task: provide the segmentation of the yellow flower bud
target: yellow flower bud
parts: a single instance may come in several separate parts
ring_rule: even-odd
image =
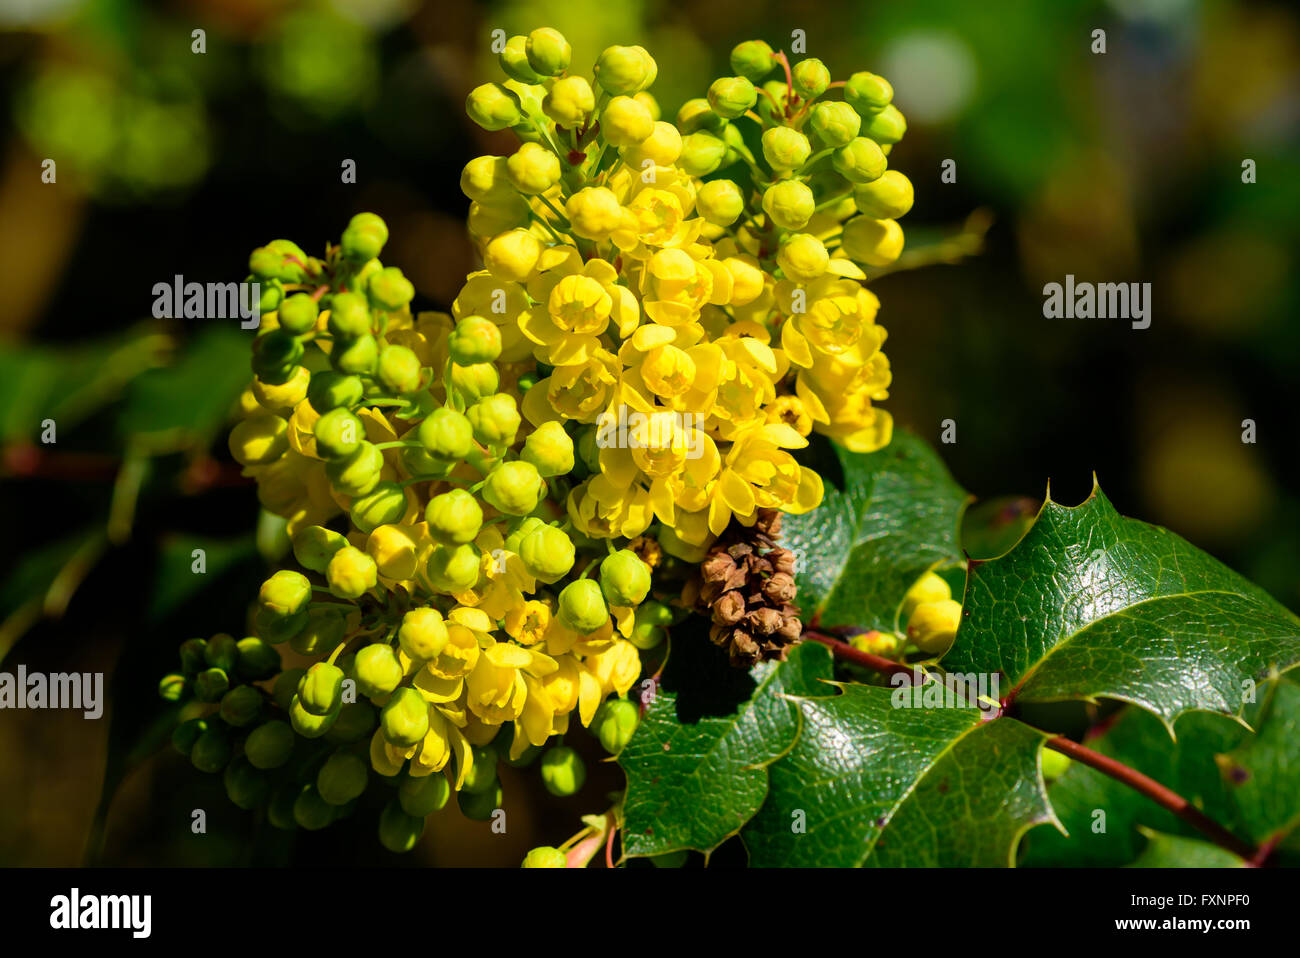
[[[797,282],[805,283],[813,281],[824,274],[829,263],[829,256],[822,242],[809,234],[796,234],[781,247],[777,257],[778,264],[787,277]]]
[[[595,106],[595,98],[592,90],[586,79],[580,76],[568,76],[554,82],[543,103],[543,112],[562,129],[573,129],[583,126]]]
[[[946,652],[954,640],[961,620],[962,610],[961,604],[949,598],[937,601],[923,602],[916,606],[909,619],[907,629],[908,638],[922,651],[936,655]]]
[[[904,597],[901,612],[901,616],[904,621],[908,620],[918,605],[925,602],[934,602],[953,598],[951,590],[947,582],[940,576],[932,572],[927,572],[911,586]]]
[[[914,196],[912,184],[905,175],[895,170],[887,170],[878,180],[856,187],[854,191],[854,200],[858,211],[867,216],[877,219],[896,219],[906,214],[912,208]]]
[[[295,406],[305,398],[311,375],[305,367],[299,365],[286,381],[280,384],[271,384],[263,382],[260,378],[255,378],[252,387],[253,393],[262,407],[269,411],[278,413],[283,412],[287,418]]]
[[[411,659],[425,661],[436,659],[442,652],[448,642],[448,631],[442,616],[437,609],[427,607],[412,609],[406,612],[398,632],[398,638],[401,649]]]
[[[901,254],[904,243],[904,234],[898,223],[893,219],[877,220],[862,215],[847,221],[843,227],[842,248],[851,259],[872,266],[886,266],[896,261]]]
[[[521,282],[528,278],[535,268],[542,251],[541,243],[537,237],[526,229],[515,229],[499,235],[490,241],[484,253],[485,266],[495,279],[508,282]]]
[[[506,161],[509,183],[522,193],[532,195],[544,193],[559,181],[561,174],[560,160],[548,149],[536,143],[526,142]]]
[[[587,239],[603,241],[624,224],[627,214],[613,192],[605,187],[589,187],[578,191],[567,200],[565,210],[576,234]]]
[[[463,169],[460,180],[460,186],[466,197],[473,201],[487,203],[501,200],[512,194],[506,175],[506,157],[487,155],[470,160]]]
[[[414,577],[417,566],[417,535],[412,527],[396,524],[378,526],[369,536],[366,543],[366,552],[375,561],[379,575],[397,580],[407,580]]]
[[[652,161],[656,166],[667,167],[675,164],[682,151],[682,137],[676,127],[669,123],[656,121],[650,136],[636,146],[628,148],[624,151],[624,159],[631,165],[639,169],[644,168],[646,159]],[[641,103],[638,97],[635,102]]]
[[[287,421],[268,412],[242,421],[231,431],[228,442],[231,453],[237,461],[246,466],[267,464],[278,460],[288,448]]]
[[[720,179],[705,183],[698,191],[696,200],[698,212],[710,223],[720,226],[730,226],[744,211],[744,198],[738,186],[732,180]]]
[[[654,122],[646,106],[627,96],[615,96],[602,112],[600,128],[601,135],[614,147],[631,147],[641,143],[651,136],[654,131]]]
[[[339,598],[348,599],[357,599],[377,583],[377,566],[375,560],[368,554],[353,546],[349,545],[340,549],[332,556],[326,569],[326,578],[332,593]]]

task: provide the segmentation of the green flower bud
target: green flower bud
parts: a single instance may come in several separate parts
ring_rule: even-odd
[[[501,83],[487,83],[474,88],[467,97],[466,106],[466,113],[479,126],[488,131],[498,131],[517,125],[524,120],[519,97]]]
[[[396,689],[380,712],[380,728],[385,739],[394,746],[405,748],[418,744],[429,730],[428,706],[418,691],[408,686]]]
[[[284,671],[275,680],[272,693],[273,698],[280,709],[287,712],[290,708],[293,698],[296,694],[298,686],[305,674],[305,669],[297,668]]]
[[[660,644],[666,636],[666,632],[662,627],[649,625],[643,626],[638,625],[628,640],[639,649],[648,650],[655,648]]]
[[[464,415],[449,408],[443,407],[432,412],[421,424],[417,432],[417,439],[429,454],[439,459],[455,461],[465,459],[473,447],[474,430],[471,421]]]
[[[201,734],[208,728],[209,724],[207,720],[200,718],[192,718],[178,725],[172,734],[171,741],[174,748],[183,755],[189,756],[195,743]]]
[[[480,553],[470,543],[455,546],[439,545],[430,554],[426,563],[426,573],[433,584],[443,591],[450,593],[457,593],[474,587],[478,582],[480,571]]]
[[[326,761],[317,774],[316,787],[321,798],[330,805],[339,806],[344,805],[358,797],[364,792],[368,779],[368,766],[359,756],[347,751],[336,751]]]
[[[165,676],[160,681],[158,687],[159,695],[164,701],[177,702],[184,696],[188,684],[184,675],[173,673]]]
[[[498,511],[510,515],[525,515],[533,511],[546,493],[546,485],[537,469],[531,462],[520,460],[499,463],[488,476],[482,492],[483,498]]]
[[[683,137],[698,131],[720,133],[726,124],[725,120],[714,113],[707,98],[695,98],[685,102],[679,110],[675,122]]]
[[[743,42],[734,47],[730,55],[730,64],[733,72],[756,83],[760,81],[777,66],[777,61],[773,51],[769,44],[761,40],[753,40]]]
[[[601,590],[610,605],[625,607],[635,606],[645,599],[649,592],[651,584],[651,571],[649,566],[630,550],[624,549],[607,556],[600,564],[600,578]]]
[[[294,831],[298,827],[293,815],[293,807],[299,793],[305,786],[292,782],[286,782],[273,789],[267,811],[267,821],[275,828],[287,831]]]
[[[874,140],[859,135],[844,146],[836,149],[832,155],[832,164],[839,173],[851,182],[857,184],[869,183],[879,178],[886,171],[887,161],[879,146]]]
[[[767,95],[760,97],[757,102],[756,110],[766,123],[772,125],[785,125],[790,97],[790,91],[783,79],[766,81],[762,86]]]
[[[816,202],[813,192],[807,185],[796,180],[784,180],[770,186],[763,194],[762,208],[777,226],[789,230],[800,230],[805,227],[815,212]]]
[[[353,498],[363,497],[372,492],[379,483],[384,465],[383,453],[374,444],[363,441],[349,456],[329,460],[325,465],[325,473],[334,488],[339,492]],[[329,562],[327,556],[323,562]],[[335,550],[342,545],[335,546]]]
[[[405,467],[413,477],[444,478],[450,474],[458,463],[433,457],[423,447],[409,447],[401,450],[400,454]]]
[[[390,646],[384,643],[376,643],[363,648],[356,653],[355,668],[357,687],[361,694],[372,698],[385,696],[393,692],[400,684],[404,676],[404,672],[400,662]]]
[[[761,143],[764,156],[768,163],[775,171],[783,172],[800,168],[811,156],[811,146],[806,136],[799,131],[786,127],[774,127],[763,132]]]
[[[182,643],[179,650],[183,673],[188,677],[192,677],[206,667],[206,650],[207,642],[203,639],[190,639]]]
[[[799,232],[782,245],[778,252],[777,263],[788,279],[800,283],[811,282],[824,274],[829,263],[829,255],[821,241],[809,234]]]
[[[338,606],[321,606],[311,609],[307,614],[307,620],[303,628],[289,640],[291,648],[299,654],[309,656],[330,652],[340,644],[346,632],[346,616]]]
[[[541,773],[544,785],[551,794],[561,797],[572,795],[581,789],[586,777],[585,764],[576,751],[566,746],[557,746],[548,750],[541,760]]]
[[[654,120],[646,106],[629,96],[616,96],[608,104],[601,115],[600,133],[611,145],[620,148],[633,147],[647,140],[654,131]]]
[[[227,795],[235,806],[247,811],[255,809],[266,803],[270,796],[271,790],[270,779],[256,768],[243,756],[234,759],[227,767],[223,779]]]
[[[257,609],[254,618],[254,632],[261,638],[272,644],[280,644],[290,639],[303,629],[308,624],[308,614],[303,612],[287,617],[280,616],[266,609]]]
[[[230,690],[222,697],[219,710],[220,717],[229,725],[241,727],[255,722],[261,713],[262,695],[258,688],[251,685],[241,685]]]
[[[481,793],[488,790],[497,783],[497,754],[493,748],[474,746],[472,750],[473,756],[470,772],[466,777],[462,786],[462,790],[473,793]]]
[[[594,69],[596,81],[605,91],[614,96],[623,95],[631,96],[649,85],[651,61],[647,63],[648,55],[641,47],[615,45],[607,48],[600,54]]]
[[[472,427],[473,437],[483,444],[489,446],[512,445],[521,422],[515,399],[508,394],[497,394],[478,400],[468,410],[466,415]]]
[[[379,840],[384,847],[391,852],[398,854],[406,853],[415,847],[423,833],[426,823],[424,818],[410,815],[405,812],[397,800],[389,803],[381,814],[378,826]]]
[[[705,220],[714,225],[726,227],[736,221],[744,211],[744,198],[738,186],[732,180],[718,179],[703,184],[697,194],[696,207]]]
[[[545,521],[535,515],[514,519],[509,528],[509,533],[506,537],[504,544],[506,550],[519,554],[521,550],[521,544],[525,537],[534,531],[545,526]]]
[[[666,605],[655,600],[649,600],[639,604],[635,612],[634,623],[634,632],[638,629],[643,627],[647,628],[664,627],[673,623],[674,617],[672,610]]]
[[[341,599],[356,599],[375,586],[377,582],[377,567],[374,559],[360,549],[349,545],[340,549],[332,556],[325,573],[331,593]]]
[[[334,710],[323,715],[319,715],[310,711],[304,707],[299,695],[295,694],[291,702],[289,710],[290,722],[294,731],[299,735],[308,739],[318,738],[328,732],[337,718],[340,710],[337,705]]]
[[[861,116],[848,104],[841,102],[823,102],[813,107],[809,119],[809,125],[819,138],[830,147],[844,147],[860,134]]]
[[[255,249],[250,256],[249,269],[259,281],[275,280],[284,283],[299,283],[307,278],[303,266],[308,258],[299,246],[287,240],[275,240],[265,246]]]
[[[595,95],[586,79],[580,76],[567,76],[555,82],[545,97],[543,104],[543,111],[559,128],[567,130],[582,127],[595,108]]]
[[[364,428],[360,420],[350,411],[344,408],[336,408],[322,415],[317,421],[313,430],[318,452],[327,459],[336,459],[350,456],[358,449],[365,438]]]
[[[574,468],[574,443],[559,421],[550,421],[536,428],[528,437],[521,452],[522,461],[533,465],[542,478],[566,475]]]
[[[701,130],[683,137],[682,151],[678,159],[678,166],[691,176],[702,177],[710,174],[718,169],[727,153],[727,147],[723,140],[711,133]]]
[[[410,348],[399,345],[387,345],[380,351],[378,362],[378,377],[382,384],[393,393],[402,394],[413,393],[420,389],[422,382],[422,370],[419,358]]]
[[[540,846],[529,851],[521,864],[521,868],[567,868],[567,860],[565,854],[555,847],[549,846]]]
[[[569,584],[560,592],[558,606],[559,618],[563,624],[574,631],[584,634],[590,634],[605,625],[608,619],[608,608],[600,586],[590,579],[580,579]]]
[[[267,770],[281,767],[287,762],[293,750],[295,740],[293,730],[289,724],[280,720],[274,720],[263,723],[253,730],[245,742],[244,749],[246,757],[254,767]]]
[[[918,603],[909,618],[907,628],[907,638],[923,651],[938,656],[947,651],[954,641],[962,616],[962,608],[960,602],[950,599]]]
[[[1068,769],[1071,764],[1071,759],[1063,754],[1044,747],[1040,752],[1040,762],[1043,778],[1048,781],[1054,780],[1061,777]]]
[[[369,303],[372,308],[391,312],[403,310],[412,300],[415,293],[414,286],[398,267],[386,267],[369,277],[365,287]]]
[[[884,78],[868,72],[859,72],[851,75],[844,88],[845,101],[857,111],[864,119],[868,119],[886,108],[892,102],[893,90],[891,84]]]
[[[423,607],[409,610],[404,614],[398,633],[399,646],[412,659],[425,661],[433,659],[440,655],[448,640],[448,632],[441,613],[432,607]]]
[[[226,671],[219,668],[209,668],[199,673],[195,679],[194,690],[196,697],[203,702],[218,702],[229,688],[229,679]]]
[[[293,804],[293,819],[301,827],[310,831],[319,830],[329,826],[335,819],[335,808],[326,802],[314,785],[308,785],[299,792]]]
[[[631,738],[639,723],[639,709],[635,704],[624,699],[609,699],[601,706],[591,724],[603,748],[611,754],[618,754]]]
[[[341,292],[333,295],[330,302],[330,312],[327,322],[328,331],[337,340],[350,340],[372,333],[372,317],[367,298],[358,293],[350,292]]]
[[[463,366],[493,362],[501,355],[502,341],[500,328],[489,320],[479,316],[466,316],[461,318],[449,335],[447,340],[450,357],[453,363]]]
[[[275,648],[258,637],[246,637],[237,643],[238,656],[237,671],[242,678],[248,681],[260,681],[270,678],[280,671],[281,665],[281,656]]]
[[[380,481],[372,491],[352,501],[350,515],[353,523],[361,532],[370,533],[379,526],[400,522],[407,512],[408,503],[405,491],[396,481]]]
[[[284,617],[295,615],[305,610],[311,599],[311,583],[303,574],[289,570],[280,570],[267,579],[260,588],[258,601],[261,608],[274,615]],[[227,659],[222,661],[221,666],[230,670],[234,668],[238,659],[237,644],[230,640],[231,651]],[[210,658],[216,643],[209,643],[208,649]]]
[[[287,381],[303,356],[304,348],[301,342],[285,329],[275,329],[258,336],[253,345],[252,369],[258,377],[268,383],[279,384]]]
[[[317,303],[308,293],[296,293],[286,298],[279,308],[277,314],[280,327],[287,332],[297,336],[310,332],[315,326],[319,311]]]
[[[363,396],[363,388],[360,378],[354,375],[344,375],[329,369],[313,374],[308,385],[307,398],[313,409],[322,414],[339,407],[350,407],[359,403]]]
[[[329,358],[331,363],[338,372],[345,374],[373,374],[377,366],[379,349],[377,340],[370,334],[366,334],[344,344],[335,342],[335,348],[331,353]]]
[[[491,362],[485,362],[464,366],[453,363],[451,367],[452,388],[466,403],[472,403],[496,393],[500,384],[499,372]]]
[[[443,808],[446,804],[450,795],[450,787],[445,775],[435,773],[429,775],[405,778],[398,788],[398,801],[403,811],[410,816],[422,819],[426,816]]]
[[[389,234],[385,221],[374,213],[364,212],[352,217],[341,238],[341,253],[344,258],[354,263],[365,263],[378,257],[387,241]]]
[[[551,526],[543,525],[522,537],[518,551],[529,575],[547,584],[555,583],[569,573],[575,563],[576,551],[573,542],[563,530]]]
[[[499,62],[503,70],[511,79],[530,84],[538,83],[542,78],[529,66],[527,55],[527,36],[518,35],[510,38],[499,55]]]
[[[328,741],[346,744],[358,743],[369,738],[374,730],[376,709],[368,702],[361,701],[350,703],[345,703],[340,710],[338,717],[326,735]]]
[[[265,315],[278,309],[284,298],[283,286],[279,280],[259,280],[251,275],[246,278],[245,283],[259,282],[259,310],[261,314]]]
[[[191,763],[200,771],[212,773],[221,771],[231,759],[232,747],[229,736],[222,726],[214,724],[203,730],[194,742],[190,752]]]
[[[543,194],[560,180],[561,169],[558,157],[546,147],[536,143],[524,143],[507,161],[507,176],[511,184],[521,193],[527,195]]]
[[[896,219],[906,214],[912,208],[914,197],[913,186],[906,176],[895,170],[888,170],[875,181],[855,188],[854,199],[857,209],[864,215],[879,220]]]
[[[431,536],[439,543],[451,545],[473,542],[481,529],[483,518],[482,508],[472,494],[462,489],[455,489],[432,498],[426,508],[426,518]]]
[[[825,92],[831,81],[830,72],[821,60],[814,58],[807,58],[795,64],[792,68],[792,76],[795,92],[802,97],[809,99],[816,98]]]
[[[712,83],[708,92],[708,98],[711,108],[720,116],[727,119],[736,119],[755,106],[758,94],[752,82],[743,76],[720,78]]]
[[[341,690],[344,674],[338,666],[330,662],[318,662],[309,667],[298,689],[299,700],[305,709],[315,715],[325,715],[337,709],[341,704]]]
[[[568,69],[571,59],[571,45],[559,31],[548,27],[533,30],[528,36],[526,43],[526,55],[530,66],[534,72],[541,76],[555,76]]]
[[[866,119],[863,131],[864,135],[882,145],[889,145],[899,142],[906,133],[906,121],[901,112],[891,104],[876,114]]]
[[[488,821],[501,805],[503,798],[502,788],[498,780],[491,788],[479,793],[462,790],[457,793],[457,801],[462,813],[469,819],[477,821]]]

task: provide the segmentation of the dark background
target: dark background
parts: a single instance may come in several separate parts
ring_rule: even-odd
[[[655,93],[670,120],[684,98],[702,95],[736,42],[756,37],[786,49],[795,28],[837,79],[866,68],[890,78],[910,129],[889,160],[915,182],[916,207],[903,221],[909,248],[923,256],[977,211],[993,221],[980,254],[876,280],[895,380],[887,406],[900,424],[939,444],[943,419],[956,421],[957,443],[938,446],[959,482],[986,503],[1009,495],[1077,503],[1096,477],[1119,511],[1167,526],[1252,578],[1294,609],[1300,605],[1300,485],[1296,479],[1300,197],[1300,22],[1292,4],[1158,0],[865,3],[649,2],[562,0],[534,3],[212,0],[152,4],[93,0],[38,4],[34,19],[0,8],[0,441],[3,445],[0,659],[5,669],[105,671],[113,682],[108,712],[98,723],[64,712],[0,714],[0,864],[388,863],[366,814],[319,835],[290,837],[254,823],[226,801],[218,777],[204,777],[173,752],[152,753],[171,723],[153,689],[185,637],[243,631],[246,609],[278,541],[225,450],[226,413],[247,378],[248,334],[221,320],[165,325],[149,319],[155,282],[241,280],[251,248],[282,236],[318,253],[360,209],[382,214],[393,237],[383,257],[415,282],[420,308],[446,309],[474,263],[457,176],[468,158],[511,149],[510,134],[485,134],[463,116],[465,94],[498,74],[489,33],[554,25],[567,35],[584,72],[605,45],[642,43],[659,61]],[[588,788],[568,802],[546,797],[531,773],[504,769],[508,835],[445,810],[407,864],[516,864],[526,848],[569,836],[622,780],[590,750]],[[1042,285],[1071,273],[1080,281],[1152,283],[1152,327],[1134,331],[1125,320],[1044,319]],[[189,810],[203,807],[210,818],[206,837],[188,833]],[[191,549],[207,550],[207,575],[190,574]],[[56,419],[58,443],[39,444],[43,419]],[[358,184],[340,183],[342,160],[356,160]],[[42,159],[56,159],[57,184],[41,184]],[[206,30],[207,53],[191,53],[193,29]],[[1242,184],[1244,159],[1257,162],[1258,183]],[[1096,28],[1106,30],[1107,53],[1089,52]],[[1242,443],[1242,419],[1255,420],[1257,443]],[[939,181],[945,159],[956,161],[956,184]]]

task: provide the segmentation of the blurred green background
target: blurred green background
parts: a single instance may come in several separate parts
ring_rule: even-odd
[[[0,0],[0,71],[4,89],[0,157],[0,518],[11,542],[0,560],[0,658],[5,669],[105,671],[111,705],[98,723],[67,712],[0,712],[0,865],[313,863],[515,865],[529,846],[563,840],[622,783],[618,771],[589,750],[590,784],[573,800],[550,799],[529,773],[503,769],[509,827],[503,837],[449,809],[433,817],[426,841],[402,860],[381,851],[365,812],[319,835],[283,835],[232,807],[219,783],[163,748],[171,721],[154,692],[183,638],[244,630],[247,605],[280,543],[224,448],[227,413],[248,376],[248,333],[225,321],[162,324],[149,319],[155,282],[241,280],[251,248],[283,235],[316,252],[360,209],[385,216],[394,237],[384,257],[415,282],[419,308],[447,308],[474,261],[457,175],[471,156],[511,149],[511,135],[483,133],[462,115],[467,91],[498,74],[489,37],[550,24],[567,34],[583,71],[609,43],[644,44],[661,64],[654,91],[667,117],[726,69],[729,48],[751,37],[788,49],[795,29],[838,79],[865,68],[891,79],[910,131],[889,159],[915,182],[916,208],[903,222],[910,248],[925,249],[958,232],[972,211],[991,224],[982,253],[954,264],[889,274],[875,283],[896,379],[888,405],[898,421],[937,444],[960,482],[984,501],[982,522],[1032,513],[1050,477],[1054,498],[1072,504],[1087,495],[1094,472],[1120,511],[1168,526],[1260,583],[1291,608],[1300,606],[1300,494],[1295,418],[1300,316],[1300,19],[1293,4],[1180,0],[1016,0],[776,4],[746,0],[552,0],[474,4],[452,0],[173,0]],[[1153,324],[1141,332],[1118,320],[1045,320],[1041,288],[1069,273],[1081,281],[1153,283]],[[192,808],[208,810],[208,834],[189,833]],[[192,549],[206,549],[207,573],[190,573]],[[357,185],[339,182],[344,159],[357,162]],[[39,442],[44,419],[56,420],[57,444]],[[57,161],[57,183],[40,182],[44,159]],[[956,443],[939,444],[945,419],[956,422]],[[1258,442],[1242,443],[1242,420],[1254,420]],[[1106,30],[1106,54],[1089,51],[1097,28]],[[1256,162],[1258,182],[1242,183],[1243,160]],[[206,53],[192,53],[193,30],[206,31]],[[955,161],[956,183],[940,182],[944,161]]]

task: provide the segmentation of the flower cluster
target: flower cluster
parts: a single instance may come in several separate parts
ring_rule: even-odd
[[[249,279],[260,283],[263,321],[229,451],[256,482],[262,507],[286,520],[296,566],[275,571],[260,588],[249,637],[194,639],[181,646],[182,671],[163,680],[164,696],[197,700],[175,743],[200,769],[225,772],[228,791],[240,807],[266,806],[274,824],[320,828],[354,807],[373,773],[399,784],[380,821],[380,839],[392,850],[408,850],[454,789],[467,816],[486,819],[501,802],[496,762],[526,763],[579,722],[616,753],[636,729],[638,710],[626,697],[666,627],[687,613],[678,582],[652,582],[654,570],[694,563],[752,531],[765,552],[728,557],[745,568],[713,590],[734,607],[715,613],[715,642],[729,644],[738,665],[778,656],[799,633],[790,555],[771,548],[781,512],[804,513],[822,501],[822,479],[793,456],[815,429],[861,452],[889,442],[891,418],[872,403],[885,397],[890,374],[863,269],[897,258],[912,187],[885,159],[905,128],[884,79],[862,72],[839,84],[816,59],[791,64],[760,41],[741,44],[731,55],[734,71],[665,123],[648,91],[658,67],[642,47],[610,47],[599,56],[592,81],[568,71],[571,50],[559,32],[546,28],[508,41],[500,59],[508,79],[474,89],[466,109],[488,130],[513,129],[523,143],[512,155],[474,158],[460,177],[484,268],[469,275],[448,313],[412,311],[415,289],[399,270],[379,261],[389,233],[379,216],[361,212],[319,259],[284,239],[253,251]],[[540,762],[543,781],[557,795],[579,790],[586,774],[574,749],[552,744]],[[285,643],[302,667],[282,668]]]

